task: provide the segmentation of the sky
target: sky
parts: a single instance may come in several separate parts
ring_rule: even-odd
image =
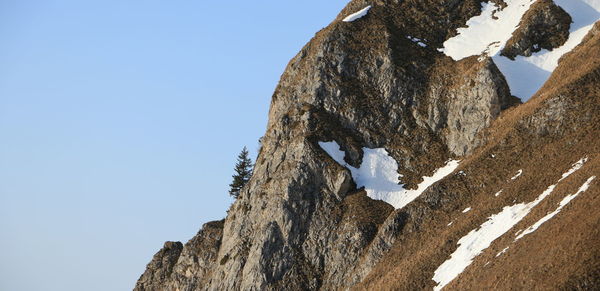
[[[224,218],[232,201],[227,192],[237,155],[244,145],[255,155],[259,138],[264,134],[271,95],[287,63],[316,32],[330,23],[347,2],[338,0],[265,1],[101,0],[0,0],[0,290],[27,291],[131,290],[147,264],[165,241],[187,241],[197,232],[203,223]]]

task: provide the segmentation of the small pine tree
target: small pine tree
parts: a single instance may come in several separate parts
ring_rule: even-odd
[[[239,195],[241,190],[247,183],[252,175],[253,169],[253,165],[251,160],[249,157],[249,153],[246,147],[244,147],[239,155],[238,154],[237,162],[234,169],[236,173],[232,176],[233,180],[230,186],[229,194],[237,199]]]

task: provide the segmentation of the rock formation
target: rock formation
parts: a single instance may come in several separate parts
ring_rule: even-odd
[[[473,56],[455,61],[437,50],[473,17],[480,13],[480,1],[412,0],[353,0],[328,27],[322,30],[290,61],[272,98],[267,129],[251,180],[222,221],[205,224],[201,231],[182,247],[180,243],[168,243],[156,254],[134,290],[272,290],[393,289],[412,290],[435,287],[434,272],[456,249],[457,241],[512,201],[530,202],[559,178],[570,165],[586,155],[589,161],[575,174],[557,187],[557,198],[576,192],[582,181],[600,169],[600,38],[597,25],[575,50],[565,56],[544,87],[524,105],[511,94],[507,82],[491,57]],[[597,184],[593,184],[566,216],[548,223],[552,230],[541,230],[518,242],[529,241],[525,246],[510,245],[512,234],[503,235],[473,262],[449,287],[482,289],[547,287],[551,289],[598,286],[600,217],[593,209],[599,207]],[[422,195],[401,210],[367,196],[347,168],[333,160],[318,144],[322,141],[334,141],[342,147],[347,165],[359,167],[363,159],[363,148],[384,148],[397,162],[402,185],[411,190],[451,159],[462,159],[460,169],[428,188]],[[565,43],[571,17],[550,1],[542,0],[532,6],[504,50],[506,56],[528,55],[540,48],[553,49]],[[526,226],[561,201],[550,199],[523,220]],[[371,4],[368,14],[352,22],[343,22],[344,17]],[[520,253],[493,258],[506,244]],[[520,168],[524,176],[510,180]],[[585,249],[568,249],[572,242]],[[548,248],[548,237],[556,238]],[[542,280],[548,273],[557,274]],[[568,227],[572,232],[559,230]],[[474,210],[462,213],[468,207]]]
[[[569,34],[569,30],[572,20],[569,14],[550,0],[540,0],[535,2],[523,17],[517,29],[502,51],[502,55],[506,56],[513,59],[518,55],[525,56],[529,56],[544,49],[551,50],[561,46],[567,41]]]

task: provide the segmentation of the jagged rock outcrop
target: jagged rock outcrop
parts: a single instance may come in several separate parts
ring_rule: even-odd
[[[511,97],[501,76],[490,62],[478,63],[474,57],[457,66],[450,59],[434,52],[435,42],[430,42],[432,48],[424,50],[405,36],[412,34],[424,39],[429,37],[400,29],[408,18],[403,9],[416,3],[403,2],[402,4],[386,3],[373,7],[365,18],[353,23],[335,22],[321,32],[291,61],[276,90],[271,106],[267,133],[263,139],[261,152],[256,165],[253,179],[233,207],[225,224],[224,237],[219,256],[231,258],[220,266],[210,288],[221,289],[315,289],[350,285],[358,279],[352,271],[369,247],[369,252],[382,252],[390,246],[382,243],[371,249],[372,231],[343,223],[343,214],[338,210],[354,187],[349,173],[330,159],[317,145],[316,141],[335,140],[350,152],[348,163],[359,165],[363,146],[388,148],[393,156],[403,162],[401,169],[406,185],[414,185],[453,155],[452,149],[469,150],[477,132],[468,126],[466,131],[453,135],[452,129],[471,122],[483,128],[500,113],[501,104],[510,103]],[[462,98],[459,102],[439,93],[450,85],[448,76],[452,76],[453,93]],[[476,107],[481,114],[461,115],[450,109],[449,103],[456,103],[456,111],[467,112],[469,107]],[[357,228],[350,242],[339,229]],[[356,9],[367,3],[353,2],[348,7]],[[447,136],[455,137],[453,147],[448,147]],[[465,120],[449,120],[449,116],[462,116]],[[388,15],[403,17],[387,19]],[[441,32],[431,31],[432,36]]]
[[[551,0],[540,0],[532,5],[519,24],[518,28],[501,52],[503,56],[513,59],[517,56],[529,56],[544,49],[551,50],[564,44],[568,40],[570,26],[572,22],[572,18],[567,12],[557,5]]]
[[[157,290],[164,287],[157,287],[160,286],[165,286],[170,279],[170,277],[181,253],[183,248],[183,244],[179,242],[166,242],[161,250],[156,254],[154,256],[152,260],[148,265],[144,273],[138,281],[134,290],[138,291]]]
[[[196,290],[202,288],[206,283],[212,270],[217,264],[217,256],[222,238],[224,220],[219,221],[215,221],[204,224],[200,231],[190,241],[183,245],[179,242],[167,242],[161,250],[157,253],[136,285],[135,291],[145,291],[169,289],[172,290]]]
[[[588,122],[584,132],[571,143],[596,150],[588,139],[598,133],[597,126],[590,125],[598,120],[596,95],[582,104],[573,102],[576,94],[567,90],[575,82],[585,82],[583,96],[592,96],[598,92],[598,65],[584,76],[573,76],[566,82],[552,81],[556,88],[544,88],[541,95],[515,109],[508,109],[521,102],[511,95],[507,83],[491,58],[474,56],[455,61],[436,50],[469,19],[480,12],[480,1],[407,0],[371,1],[356,0],[349,3],[332,24],[318,33],[289,63],[272,98],[267,129],[251,180],[229,211],[225,221],[209,223],[183,247],[170,244],[158,253],[138,282],[136,290],[264,290],[400,289],[414,290],[432,286],[431,275],[453,248],[457,240],[505,202],[515,199],[527,199],[545,183],[527,177],[529,183],[507,188],[505,198],[492,203],[481,197],[497,191],[518,164],[528,171],[541,171],[535,166],[535,160],[547,155],[558,160],[550,169],[562,169],[583,152],[578,150],[559,158],[551,146],[564,147],[575,134],[570,126],[577,122]],[[385,148],[398,163],[403,185],[411,189],[451,158],[464,158],[461,174],[454,174],[431,187],[418,199],[399,211],[384,202],[371,200],[362,189],[358,189],[349,170],[339,164],[320,148],[317,142],[333,140],[341,146],[348,164],[358,168],[363,160],[363,148]],[[485,209],[457,224],[461,228],[447,228],[448,221],[471,203]],[[530,17],[536,21],[554,19],[555,9],[542,7]],[[342,22],[343,17],[372,4],[369,14],[354,22]],[[547,35],[532,26],[522,32],[529,39]],[[561,66],[568,67],[573,61],[562,61]],[[588,37],[587,42],[597,46],[597,42]],[[547,151],[533,151],[537,146]]]
[[[470,58],[453,65],[444,61],[435,68],[436,72],[430,76],[431,85],[428,89],[426,115],[420,116],[417,109],[415,121],[419,122],[425,121],[427,127],[441,134],[443,141],[451,153],[458,156],[464,156],[476,147],[479,143],[478,134],[490,125],[492,121],[498,117],[501,111],[521,102],[518,98],[512,96],[504,78],[492,60],[488,58],[480,61],[475,58]]]

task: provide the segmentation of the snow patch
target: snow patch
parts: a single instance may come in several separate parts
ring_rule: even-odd
[[[568,171],[562,175],[562,176],[559,180],[559,182],[565,179],[572,174],[578,170],[588,161],[588,157],[584,157],[572,165],[572,168]]]
[[[331,157],[339,164],[345,167],[349,167],[345,161],[344,160],[345,154],[344,150],[343,152],[337,143],[337,142],[334,141],[330,142],[319,142],[320,147]]]
[[[511,180],[515,180],[516,179],[522,175],[523,171],[521,168],[520,171],[519,169],[515,176],[512,177]]]
[[[496,255],[496,257],[498,257],[505,253],[507,250],[508,252],[509,247],[507,247],[505,248]]]
[[[560,6],[571,16],[573,21],[571,25],[569,38],[562,46],[551,51],[545,50],[535,53],[529,57],[517,56],[514,61],[499,55],[517,27],[524,14],[536,0],[505,0],[507,5],[503,10],[494,3],[483,3],[480,15],[473,17],[466,22],[467,27],[457,29],[457,35],[445,41],[440,51],[456,60],[460,60],[473,55],[480,55],[479,61],[483,61],[486,56],[490,56],[503,74],[508,82],[512,94],[526,101],[541,88],[558,64],[559,59],[578,45],[600,17],[600,0],[554,0],[556,4]]]
[[[504,207],[502,211],[493,215],[477,229],[473,230],[463,237],[458,242],[458,247],[448,260],[445,261],[434,273],[433,279],[437,284],[433,290],[440,290],[458,276],[467,267],[471,264],[475,257],[482,253],[485,249],[489,247],[493,241],[503,235],[528,215],[530,211],[552,193],[557,184],[550,186],[532,202],[526,203],[521,203]],[[582,167],[573,168],[565,172],[559,182]]]
[[[427,188],[451,173],[458,167],[460,161],[451,160],[443,167],[438,169],[429,177],[423,177],[423,181],[418,185],[417,189],[413,190],[404,189],[403,185],[399,183],[398,164],[388,153],[384,148],[371,149],[367,148],[363,148],[363,158],[361,166],[357,168],[347,164],[344,160],[345,154],[340,148],[336,141],[330,142],[318,142],[322,149],[326,152],[337,162],[350,170],[353,178],[358,187],[364,187],[369,197],[389,203],[397,209],[404,207],[422,194]]]
[[[440,290],[449,283],[461,273],[470,265],[476,256],[477,256],[490,246],[492,242],[504,234],[525,217],[530,211],[534,207],[550,194],[554,189],[556,185],[552,185],[535,200],[527,204],[521,203],[511,206],[507,206],[500,212],[492,216],[477,229],[473,230],[463,237],[458,242],[459,246],[451,256],[451,258],[445,261],[434,273],[433,280],[438,283],[434,290]]]
[[[588,189],[590,184],[597,176],[592,176],[583,184],[575,194],[568,195],[559,203],[559,207],[554,211],[545,216],[528,228],[518,234],[515,240],[516,241],[529,234],[535,231],[543,224],[555,216],[568,204],[580,194],[584,192]]]
[[[545,50],[532,54],[532,56],[528,57],[519,56],[517,61],[521,60],[528,62],[541,69],[548,72],[552,72],[558,66],[558,62],[561,57],[565,54],[573,49],[582,41],[585,36],[593,26],[593,23],[570,33],[568,40],[562,46],[555,49],[551,51]]]
[[[463,213],[466,213],[470,211],[471,209],[471,207],[469,207],[465,209],[461,212]]]
[[[352,22],[363,17],[367,15],[369,10],[371,9],[371,7],[370,5],[366,7],[357,12],[352,14],[348,16],[341,21],[345,22]]]
[[[504,191],[502,190],[499,191],[493,195],[496,197],[497,197]]]
[[[457,29],[458,34],[444,42],[442,52],[456,60],[460,60],[469,56],[485,54],[492,56],[498,54],[511,37],[513,32],[517,27],[522,17],[529,8],[536,0],[505,0],[507,7],[501,10],[494,2],[482,3],[482,7],[481,14],[470,19],[466,23],[467,27]]]
[[[584,2],[594,9],[598,12],[600,12],[600,0],[581,0]]]

